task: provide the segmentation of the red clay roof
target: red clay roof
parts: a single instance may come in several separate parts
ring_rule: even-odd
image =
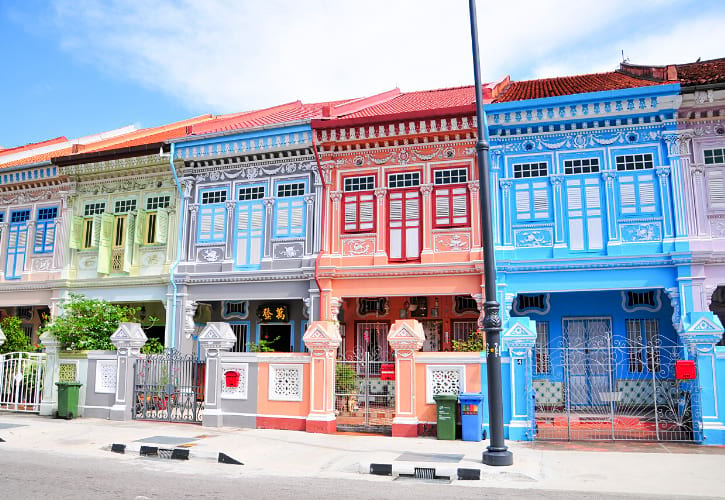
[[[705,85],[725,82],[725,58],[719,58],[710,60],[684,64],[680,64],[676,65],[678,78],[683,86]]]
[[[637,78],[615,71],[615,72],[569,76],[523,81],[512,82],[509,86],[494,102],[506,102],[559,96],[593,92],[659,85],[664,83]]]
[[[346,115],[342,118],[372,117],[386,115],[394,115],[403,113],[471,105],[475,103],[475,97],[474,86],[458,87],[409,92],[403,93],[383,103],[363,109],[357,112]]]
[[[17,153],[23,151],[47,146],[67,141],[66,137],[61,136],[56,138],[36,143],[32,143],[21,146],[10,148],[4,149],[0,148],[0,156]]]
[[[192,127],[192,135],[198,135],[270,125],[294,121],[321,117],[323,108],[327,106],[334,106],[349,100],[340,100],[327,102],[305,104],[300,101],[296,101],[268,108],[227,115],[221,115],[205,123],[200,123]]]

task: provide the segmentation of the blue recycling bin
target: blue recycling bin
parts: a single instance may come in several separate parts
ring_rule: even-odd
[[[484,396],[479,393],[460,393],[459,400],[461,413],[462,437],[463,441],[482,441],[482,407]]]

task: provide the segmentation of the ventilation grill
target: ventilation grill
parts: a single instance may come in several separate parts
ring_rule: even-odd
[[[416,467],[414,473],[414,477],[417,479],[435,479],[435,468],[422,468]]]

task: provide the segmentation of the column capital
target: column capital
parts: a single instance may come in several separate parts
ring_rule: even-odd
[[[655,170],[656,174],[661,178],[665,177],[670,175],[672,169],[668,166],[662,166],[660,167],[656,167]]]
[[[308,195],[304,195],[304,200],[307,205],[312,205],[315,200],[315,195],[313,194],[306,194]]]
[[[468,188],[471,193],[477,194],[480,190],[480,185],[478,181],[477,180],[475,181],[469,181],[467,184]]]
[[[558,186],[562,184],[564,178],[563,175],[559,174],[554,174],[549,176],[549,182],[554,186]]]
[[[512,185],[512,181],[508,179],[503,179],[499,181],[499,183],[500,187],[505,190],[509,190],[510,189]]]
[[[189,204],[189,210],[191,214],[191,215],[196,216],[197,213],[199,209],[199,204],[195,203],[191,203],[193,204]]]
[[[342,197],[342,192],[340,191],[331,191],[329,195],[331,200],[335,203],[338,204]]]
[[[694,163],[689,166],[693,175],[698,176],[704,176],[705,171],[705,167],[704,164],[694,164]]]
[[[387,188],[383,187],[382,187],[374,189],[374,193],[375,197],[380,201],[381,200],[385,197],[387,192]]]
[[[431,195],[434,186],[431,184],[425,184],[420,186],[420,190],[422,194],[426,197],[428,197]]]
[[[275,200],[274,198],[264,198],[263,201],[264,204],[267,209],[271,209],[274,206]]]
[[[600,173],[602,180],[609,184],[613,183],[615,179],[617,174],[616,171],[610,170],[605,170]]]
[[[225,205],[227,209],[227,210],[231,211],[235,208],[236,204],[236,201],[232,200],[227,200],[226,202],[225,200]]]
[[[405,319],[403,320],[396,320],[393,324],[388,334],[387,339],[390,345],[396,353],[396,356],[401,356],[405,357],[412,356],[412,353],[421,349],[425,340],[425,335],[421,323],[414,319]]]
[[[668,156],[673,157],[688,157],[690,154],[690,148],[692,136],[692,132],[689,130],[684,130],[680,131],[670,131],[662,133],[662,139],[666,142],[668,151]]]

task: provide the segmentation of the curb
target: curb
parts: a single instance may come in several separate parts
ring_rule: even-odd
[[[110,451],[114,453],[125,454],[127,452],[136,453],[140,456],[145,457],[154,457],[177,460],[188,460],[191,458],[212,459],[220,463],[238,465],[245,465],[242,462],[222,452],[217,453],[192,450],[188,448],[165,448],[157,446],[151,446],[135,444],[128,445],[120,443],[113,443],[110,447]]]
[[[481,469],[469,468],[437,466],[435,464],[391,463],[360,463],[359,473],[384,476],[413,478],[420,479],[471,480],[481,480]]]

